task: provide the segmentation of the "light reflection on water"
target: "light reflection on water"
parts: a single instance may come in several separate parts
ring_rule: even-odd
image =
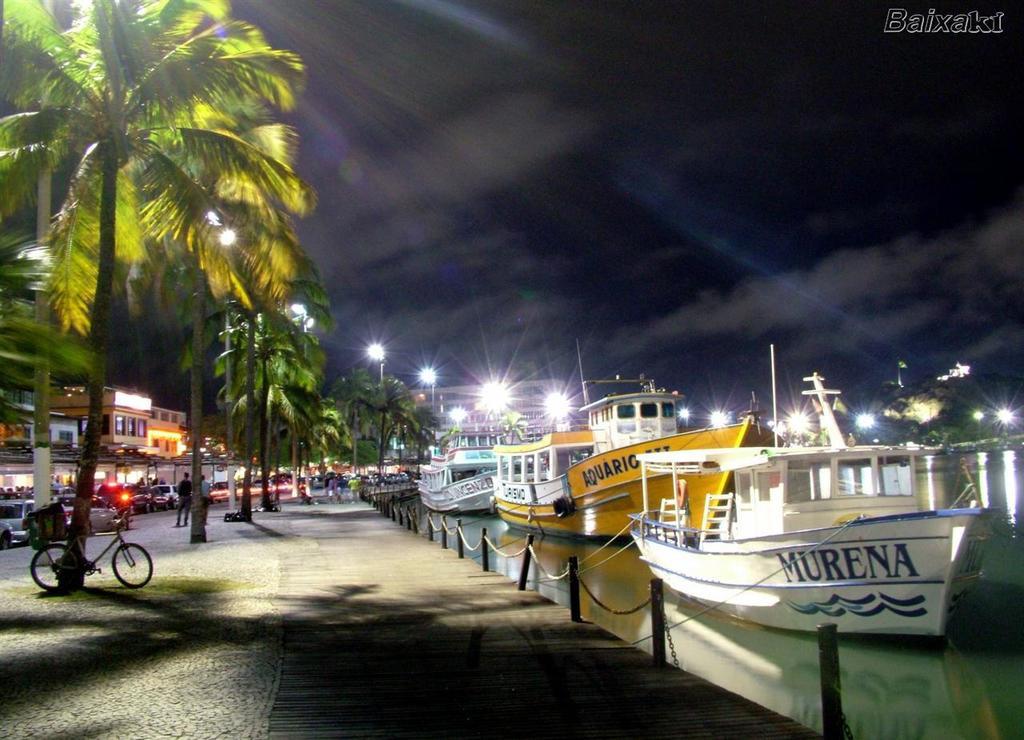
[[[978,489],[972,497],[1008,511],[986,546],[985,575],[974,590],[968,593],[951,621],[946,644],[916,640],[844,637],[840,644],[844,712],[856,738],[1003,738],[1024,736],[1024,714],[1020,710],[1019,692],[1024,681],[1024,538],[1017,529],[1021,462],[1012,451],[966,456]],[[822,724],[816,635],[767,629],[714,614],[691,618],[699,611],[666,590],[666,620],[672,626],[672,641],[680,667],[820,731]],[[601,544],[555,537],[538,537],[533,545],[544,571],[554,575],[564,572],[570,554],[580,557],[582,580],[598,600],[621,612],[644,602],[649,596],[650,571],[625,542],[617,542],[597,552]],[[967,486],[957,456],[937,456],[920,472],[919,489],[937,506],[949,506]],[[582,616],[650,653],[650,608],[628,615],[610,614],[582,594]],[[519,551],[525,543],[525,532],[509,528],[497,518],[462,517],[467,541],[475,545],[484,526],[493,542],[509,554]],[[540,569],[532,568],[527,586],[568,607],[567,581],[548,579]],[[522,560],[491,556],[491,568],[517,580]],[[465,554],[479,560],[479,551]]]

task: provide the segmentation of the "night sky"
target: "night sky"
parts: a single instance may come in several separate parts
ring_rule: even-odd
[[[794,386],[813,369],[854,395],[895,377],[897,360],[906,360],[905,380],[937,375],[961,360],[983,373],[1024,371],[1024,157],[1021,146],[1024,49],[1020,14],[1011,6],[923,4],[908,10],[1006,12],[1002,34],[884,34],[887,3],[732,3],[426,0],[235,0],[235,13],[262,26],[275,45],[296,50],[309,66],[308,90],[290,119],[301,133],[300,172],[319,189],[319,210],[300,224],[300,234],[329,288],[336,326],[322,338],[330,356],[329,379],[360,363],[370,340],[388,347],[386,370],[412,383],[418,366],[437,366],[441,385],[501,378],[557,377],[578,388],[575,339],[582,344],[584,371],[591,378],[642,373],[688,395],[696,406],[745,406],[753,389],[765,400],[769,383],[769,344],[776,344],[781,383]],[[141,322],[126,337],[123,379],[186,396],[177,356],[153,354],[150,328]]]

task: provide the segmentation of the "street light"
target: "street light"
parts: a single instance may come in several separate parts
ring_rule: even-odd
[[[380,381],[383,385],[385,351],[382,344],[374,342],[367,349],[367,354],[370,359],[380,364]]]
[[[434,411],[434,405],[435,387],[437,380],[437,373],[432,367],[426,367],[420,370],[419,376],[421,383],[430,386],[431,392],[431,411]]]
[[[460,407],[456,407],[450,411],[450,417],[456,426],[460,426],[463,421],[467,418],[468,412],[464,409]]]
[[[862,413],[857,415],[855,422],[856,426],[859,430],[871,430],[876,424],[875,415],[868,413]]]
[[[481,400],[484,407],[488,412],[500,413],[508,404],[509,400],[509,390],[502,382],[492,381],[483,385],[481,391]]]
[[[682,407],[679,411],[678,415],[681,420],[684,424],[688,424],[690,416],[690,410],[686,407]]]
[[[728,424],[729,420],[729,416],[726,412],[719,410],[715,410],[710,415],[710,427],[722,427]]]
[[[564,394],[557,392],[551,392],[546,396],[544,404],[546,413],[556,422],[567,417],[570,411],[570,404],[569,400]]]

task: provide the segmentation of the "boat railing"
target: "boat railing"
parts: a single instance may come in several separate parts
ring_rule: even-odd
[[[698,548],[701,538],[702,530],[686,526],[680,523],[663,522],[658,518],[660,511],[648,511],[638,517],[641,528],[643,539],[653,539],[683,547]]]

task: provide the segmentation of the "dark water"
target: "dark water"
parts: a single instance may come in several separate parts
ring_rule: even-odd
[[[839,641],[844,712],[855,738],[1024,738],[1024,498],[1021,488],[1024,454],[1009,451],[963,456],[977,481],[977,499],[1006,512],[986,546],[984,577],[964,599],[950,623],[947,641],[845,637]],[[666,589],[667,622],[672,625],[671,640],[680,667],[820,731],[822,727],[817,644],[814,634],[772,630],[711,613],[698,615],[699,610]],[[568,605],[567,582],[547,577],[562,574],[570,554],[580,557],[583,582],[600,602],[615,611],[625,611],[647,600],[651,573],[628,543],[617,541],[599,550],[600,545],[547,536],[534,542],[542,569],[532,569],[528,586],[561,603]],[[939,508],[950,505],[965,488],[958,455],[930,458],[919,479],[920,497]],[[610,614],[583,593],[583,616],[650,652],[650,615],[647,607],[631,615]],[[498,518],[462,517],[466,540],[473,546],[479,541],[481,527],[486,527],[493,542],[511,555],[524,547],[524,532],[506,527]],[[517,579],[522,559],[491,556],[491,568]],[[479,560],[479,550],[466,554]]]

